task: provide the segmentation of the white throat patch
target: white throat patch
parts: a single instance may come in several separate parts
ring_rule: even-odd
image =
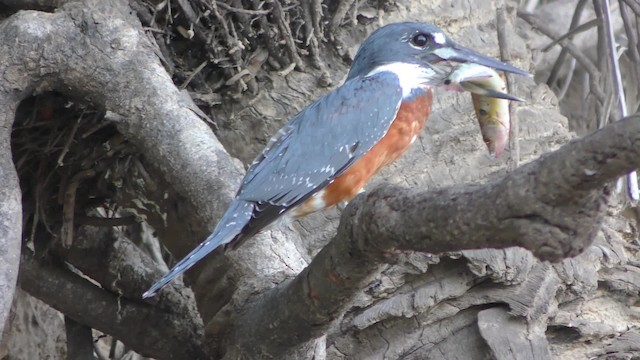
[[[430,81],[437,77],[436,74],[436,70],[425,68],[416,64],[397,62],[377,67],[367,74],[367,77],[383,72],[392,72],[398,77],[403,93],[403,97],[410,95],[413,89],[420,88],[427,86]]]

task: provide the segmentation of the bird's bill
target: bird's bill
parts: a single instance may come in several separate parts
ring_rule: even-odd
[[[433,51],[434,54],[443,60],[451,62],[466,63],[470,63],[483,66],[508,73],[512,73],[523,76],[531,76],[528,72],[508,64],[478,53],[454,43],[447,46],[439,48]]]
[[[491,68],[473,63],[463,63],[454,67],[444,80],[444,85],[451,90],[465,91],[482,96],[522,102],[525,100],[506,93],[506,86],[504,80],[496,71]]]

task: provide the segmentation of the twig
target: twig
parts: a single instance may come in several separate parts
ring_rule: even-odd
[[[242,81],[243,76],[253,76],[249,70],[248,69],[244,69],[229,79],[225,82],[225,85],[228,86],[232,85],[239,81]],[[242,90],[246,90],[246,84],[242,83],[244,89]]]
[[[278,75],[283,76],[283,77],[288,75],[288,74],[295,69],[296,64],[292,62],[291,64],[284,69],[278,72]]]
[[[271,63],[277,70],[283,66],[289,63],[289,61],[285,60],[280,53],[276,38],[271,34],[270,29],[270,25],[266,17],[259,17],[258,20],[261,30],[260,36],[269,53],[270,57],[276,61]],[[251,0],[253,5],[256,10],[262,7],[263,2],[260,0]]]
[[[621,117],[623,118],[627,117],[628,113],[626,105],[626,99],[620,71],[619,58],[617,54],[615,46],[616,46],[613,27],[611,20],[611,13],[609,0],[601,0],[603,25],[607,40],[609,60],[611,65],[611,68],[614,92],[617,99],[618,110]],[[636,172],[634,171],[627,175],[628,187],[629,195],[632,200],[636,201],[640,200],[640,191],[638,188],[638,181]]]
[[[137,220],[136,216],[130,216],[109,218],[95,217],[80,215],[75,217],[75,223],[79,225],[106,226],[104,227],[125,226],[136,224]]]
[[[356,0],[341,0],[338,5],[333,15],[329,24],[329,36],[334,39],[336,33],[348,11],[354,2]]]
[[[510,158],[510,168],[513,170],[519,166],[520,156],[519,131],[519,123],[515,108],[515,102],[509,102],[510,132],[509,136]],[[505,14],[505,5],[503,0],[496,10],[497,22],[497,34],[502,62],[510,62],[511,58],[510,48],[506,34],[507,34],[507,20]],[[507,88],[507,93],[512,93],[515,88],[512,76],[505,72],[505,77]]]
[[[611,87],[612,85],[608,77],[604,74],[609,74],[609,63],[607,55],[609,50],[608,44],[608,38],[604,29],[603,12],[602,4],[600,0],[593,0],[594,13],[599,21],[599,24],[597,28],[597,45],[596,49],[597,61],[597,66],[601,75],[600,84],[606,97],[604,102],[600,102],[596,103],[595,110],[599,125],[608,123],[610,118],[613,99],[612,100],[613,93]]]
[[[195,26],[199,21],[199,17],[196,13],[191,5],[188,0],[176,0],[178,4],[183,11],[183,13],[188,21],[192,23]]]
[[[321,41],[325,40],[324,34],[320,26],[323,17],[322,0],[311,0],[311,12],[313,24],[314,31],[317,39]]]
[[[195,69],[191,72],[187,78],[179,88],[180,90],[184,90],[189,84],[196,75],[201,72],[204,68],[209,62],[208,60],[205,60]]]
[[[73,140],[84,115],[85,111],[83,111],[80,116],[74,124],[61,152],[57,160],[57,166],[63,166],[63,162],[64,158],[68,152],[71,144]]]
[[[230,27],[233,28],[233,22],[228,27],[226,20],[218,10],[217,2],[212,2],[210,7],[216,21],[223,29],[217,32],[223,35],[228,48],[244,49],[241,42],[237,40],[237,37],[232,36],[232,32],[230,31]],[[237,72],[242,72],[243,65],[244,61],[242,57],[242,53],[239,51],[231,51],[232,49],[227,51],[233,61],[232,66]],[[246,92],[247,86],[241,77],[237,80],[239,93]],[[230,79],[234,78],[238,75],[229,69],[227,69],[225,75]],[[211,38],[213,40],[213,34]]]
[[[565,59],[569,51],[564,45],[553,67],[547,80],[547,85],[552,86],[556,81],[560,71]],[[569,31],[575,28],[579,24],[580,18],[586,4],[587,0],[580,0],[577,4],[570,24]]]
[[[574,45],[566,40],[565,40],[560,42],[560,43],[578,62],[590,76],[590,85],[591,91],[599,102],[602,103],[605,101],[606,97],[599,84],[600,73],[594,63]],[[536,29],[544,35],[552,39],[556,39],[557,37],[545,24],[532,15],[526,13],[518,12],[518,16],[530,24],[534,28]]]
[[[640,52],[637,45],[640,45],[640,42],[638,38],[638,32],[632,27],[633,25],[632,20],[627,12],[627,8],[624,4],[622,0],[619,0],[619,8],[626,34],[628,38],[629,44],[628,49],[632,62],[635,64],[634,69],[636,79],[636,83],[640,84]]]
[[[75,202],[77,189],[80,183],[84,180],[95,176],[97,172],[93,169],[87,169],[89,170],[84,170],[77,173],[73,176],[64,193],[62,227],[61,231],[62,245],[67,248],[70,247],[73,241],[74,227]]]
[[[625,94],[620,71],[619,58],[617,54],[615,36],[611,21],[611,15],[609,3],[609,0],[600,0],[602,5],[603,11],[602,15],[603,19],[603,25],[606,36],[606,44],[607,44],[609,60],[611,65],[611,74],[614,86],[614,92],[617,98],[618,105],[621,118],[628,116],[627,112]]]
[[[287,51],[291,60],[301,71],[305,71],[305,64],[298,55],[294,40],[288,22],[285,21],[285,17],[283,8],[278,0],[269,0],[269,1],[273,7],[273,15],[276,22],[279,28],[281,35],[285,42]]]
[[[215,1],[216,5],[228,11],[244,14],[251,15],[265,15],[269,14],[272,10],[252,10],[234,7],[230,6],[225,3],[220,1]]]
[[[111,122],[105,119],[100,120],[102,119],[99,118],[103,115],[99,113],[95,113],[93,121],[97,121],[97,123],[93,126],[85,131],[80,137],[81,139],[85,139],[99,130],[111,124]]]
[[[629,6],[636,15],[640,16],[640,4],[639,4],[633,0],[621,0],[623,1]]]
[[[576,64],[576,60],[575,58],[571,58],[569,62],[569,68],[567,72],[566,78],[564,80],[562,86],[559,90],[557,94],[558,100],[560,101],[565,97],[566,93],[568,90],[574,75]]]
[[[569,39],[578,34],[589,30],[599,25],[600,23],[599,19],[594,19],[572,29],[557,39],[553,41],[542,49],[541,50],[542,52],[546,52],[550,50],[550,49],[561,41],[567,39]]]

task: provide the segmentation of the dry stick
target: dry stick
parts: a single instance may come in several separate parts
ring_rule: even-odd
[[[195,25],[199,22],[199,17],[194,10],[189,1],[190,0],[176,0],[178,4],[183,11],[183,13],[187,19],[188,20]]]
[[[603,103],[607,97],[598,83],[598,79],[600,78],[600,72],[593,62],[574,45],[566,40],[560,42],[562,46],[568,50],[569,54],[571,54],[590,76],[590,83],[591,91],[599,102]],[[553,33],[544,23],[534,16],[526,13],[518,12],[518,16],[524,20],[544,35],[552,39],[556,39],[558,36]]]
[[[619,0],[619,8],[621,16],[622,17],[626,35],[627,35],[629,42],[628,50],[632,60],[635,65],[634,70],[636,78],[636,82],[640,84],[640,52],[635,45],[640,44],[638,37],[638,34],[634,28],[632,28],[633,24],[631,19],[623,0]]]
[[[569,70],[561,88],[559,90],[557,94],[558,101],[561,101],[565,96],[568,90],[572,80],[575,72],[576,62],[575,58],[571,58],[569,62]]]
[[[257,49],[262,45],[257,43],[256,35],[252,28],[250,15],[256,15],[263,16],[270,12],[269,10],[256,10],[258,13],[267,12],[264,14],[248,14],[247,12],[253,12],[254,10],[246,10],[242,8],[243,5],[241,0],[232,0],[232,6],[218,2],[216,4],[225,10],[233,12],[233,17],[229,17],[231,31],[233,30],[235,39],[238,40],[237,32],[239,31],[246,41],[250,43],[251,48]],[[249,58],[245,60],[244,64],[246,68],[248,68],[254,76],[247,82],[247,85],[251,94],[259,94],[259,88],[255,76],[259,69],[251,69],[251,57],[253,57],[255,53],[253,54],[249,55]]]
[[[75,137],[77,131],[84,115],[85,111],[84,110],[78,119],[73,126],[71,131],[65,143],[62,151],[57,160],[57,166],[64,166],[63,162],[65,157],[68,152],[72,142]]]
[[[72,245],[74,232],[74,226],[75,202],[77,189],[80,183],[84,180],[94,177],[97,172],[93,169],[86,169],[88,170],[83,170],[74,175],[68,185],[64,194],[63,211],[63,222],[61,231],[62,245],[67,248]]]
[[[210,61],[208,60],[203,61],[198,67],[191,72],[187,78],[179,88],[180,90],[184,90],[198,73],[200,73],[208,63]]]
[[[597,28],[597,65],[602,76],[599,80],[604,89],[606,96],[605,101],[597,103],[595,109],[599,124],[604,124],[598,127],[601,127],[607,123],[611,115],[611,111],[614,93],[611,90],[611,83],[608,77],[603,74],[609,74],[608,65],[609,63],[606,54],[608,53],[607,38],[602,18],[603,9],[600,0],[593,0],[594,11],[598,20],[600,25]]]
[[[520,157],[519,134],[519,122],[515,110],[515,102],[509,102],[510,131],[509,138],[509,146],[511,150],[510,155],[510,169],[516,169],[519,165]],[[507,20],[505,14],[505,9],[504,0],[496,10],[497,20],[497,34],[501,57],[502,62],[509,62],[511,59],[510,48],[506,34]],[[515,88],[512,76],[505,72],[505,76],[507,88],[507,93],[511,93]]]
[[[267,17],[262,16],[258,18],[259,25],[262,30],[260,36],[269,53],[269,56],[274,59],[277,65],[283,67],[290,62],[286,61],[280,53],[279,48],[276,37],[270,34],[270,24],[267,19]],[[253,5],[255,9],[259,9],[264,3],[263,1],[259,0],[251,0]]]
[[[334,38],[337,31],[348,11],[355,0],[341,0],[332,17],[329,27],[329,34],[330,38]]]
[[[315,11],[313,0],[302,0],[301,4],[304,22],[305,35],[306,39],[306,44],[309,48],[312,60],[314,66],[321,71],[321,75],[320,80],[326,82],[322,85],[327,86],[331,84],[331,78],[328,72],[325,64],[320,57],[319,42],[323,37],[321,33],[319,33],[319,27],[314,26],[314,18],[313,14]]]
[[[85,215],[77,215],[74,220],[75,224],[80,225],[102,226],[107,227],[123,226],[127,226],[135,224],[139,220],[134,216],[129,216],[108,218],[87,216]]]
[[[606,34],[606,39],[608,47],[609,60],[611,65],[612,77],[614,85],[614,92],[618,102],[619,111],[621,118],[626,118],[628,114],[624,89],[622,81],[619,62],[615,47],[615,43],[614,32],[611,20],[611,13],[609,0],[601,0],[602,10],[603,27]],[[636,172],[634,171],[627,174],[628,187],[629,195],[632,200],[636,201],[640,200],[640,192],[638,188],[638,181]]]
[[[636,0],[621,0],[623,1],[630,7],[635,14],[640,16],[640,4],[633,2]]]
[[[238,69],[245,68],[241,71],[249,71],[250,76],[246,79],[245,84],[248,88],[248,90],[253,96],[259,92],[259,87],[255,77],[256,72],[252,72],[248,67],[248,60],[241,58],[240,53],[236,51],[233,55],[237,55],[240,59],[238,63]],[[242,41],[238,38],[238,34],[236,28],[238,26],[236,22],[232,19],[227,19],[229,23],[230,36],[231,36],[237,45],[233,48],[237,50],[244,49],[244,45]],[[248,54],[247,57],[251,57]]]
[[[269,0],[273,7],[273,15],[282,36],[284,40],[286,45],[286,49],[289,54],[291,62],[297,66],[300,71],[305,71],[305,64],[299,56],[297,50],[289,24],[285,20],[285,11],[279,1],[280,0]]]
[[[568,53],[568,49],[565,47],[563,47],[552,69],[546,84],[550,86],[556,81],[562,65]],[[569,29],[569,31],[575,29],[578,24],[580,20],[581,15],[586,4],[586,0],[580,0],[576,6],[571,22]]]
[[[637,33],[639,33],[640,35],[640,14],[636,14],[635,18],[636,28]],[[637,50],[640,52],[640,43],[639,41],[636,45]]]
[[[541,50],[543,52],[547,52],[562,40],[569,39],[578,34],[587,31],[600,24],[602,22],[598,19],[594,19],[578,26],[572,29],[560,37],[556,40],[552,42]]]
[[[240,14],[253,15],[265,15],[269,14],[272,10],[252,10],[234,7],[230,6],[225,3],[220,1],[216,1],[215,4],[221,8],[225,9],[225,10]],[[211,8],[210,5],[209,8]]]
[[[224,34],[224,40],[227,45],[227,49],[231,48],[242,47],[242,44],[237,39],[232,36],[225,19],[218,10],[217,6],[217,2],[212,2],[210,9],[215,19],[221,28],[223,30],[216,32]],[[238,74],[243,72],[243,60],[240,51],[227,51],[227,55],[230,56],[233,61],[233,65],[229,68],[228,77],[227,75],[228,80],[235,78]],[[248,87],[240,75],[233,83],[238,83],[237,88],[239,93],[246,91]],[[234,71],[230,70],[234,68]]]
[[[313,22],[313,26],[315,33],[316,37],[319,42],[326,39],[324,35],[320,26],[323,17],[322,4],[322,0],[311,0],[311,10]]]

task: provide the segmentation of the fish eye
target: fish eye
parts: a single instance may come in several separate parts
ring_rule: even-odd
[[[430,35],[428,34],[423,33],[419,33],[414,36],[413,37],[410,41],[412,46],[419,48],[423,48],[427,46],[430,40]]]

